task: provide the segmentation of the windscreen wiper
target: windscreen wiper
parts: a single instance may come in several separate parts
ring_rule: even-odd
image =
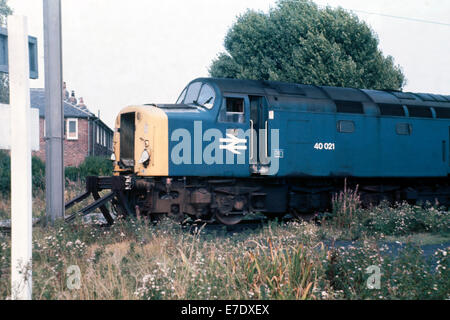
[[[209,99],[204,102],[206,103],[202,104],[201,104],[196,100],[193,101],[193,104],[197,106],[202,106],[200,107],[206,108],[206,106],[203,104],[208,104],[213,98],[214,97],[210,97]]]
[[[196,100],[194,100],[193,103],[194,105],[199,106],[205,108],[207,108],[202,104],[201,104]]]

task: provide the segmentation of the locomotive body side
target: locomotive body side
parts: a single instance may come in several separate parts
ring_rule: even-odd
[[[341,88],[302,86],[305,95],[276,94],[269,90],[244,92],[237,89],[225,92],[208,79],[197,79],[192,83],[203,81],[213,88],[215,96],[214,102],[209,109],[184,105],[149,105],[128,107],[122,110],[116,121],[116,132],[114,140],[116,162],[115,173],[119,174],[131,171],[138,176],[151,176],[250,177],[254,172],[251,152],[260,153],[263,146],[270,160],[276,160],[277,169],[266,175],[281,177],[349,177],[382,178],[445,177],[450,173],[449,134],[450,122],[449,118],[437,118],[435,108],[450,108],[450,102],[401,100],[387,92]],[[239,121],[220,121],[226,99],[242,99],[242,110]],[[263,98],[266,104],[265,117],[259,124],[258,128],[254,127],[255,120],[251,108],[252,99],[256,96]],[[243,141],[244,149],[235,154],[228,149],[220,149],[221,145],[225,147],[230,133]],[[378,104],[390,104],[406,110],[404,115],[380,115]],[[136,134],[130,133],[126,139],[120,136],[123,114],[127,114]],[[339,112],[335,103],[337,99],[350,103],[357,103],[361,107],[351,112]],[[429,117],[415,117],[408,114],[417,104],[429,107]],[[121,160],[128,151],[130,166],[119,165]],[[149,166],[143,164],[142,154],[146,149],[149,154]],[[123,142],[134,150],[120,151]],[[273,131],[277,131],[277,139],[272,139]]]
[[[373,116],[350,114],[299,112],[282,110],[275,110],[276,121],[272,125],[280,127],[280,148],[284,150],[284,158],[280,163],[280,169],[277,176],[302,177],[349,177],[372,178],[396,178],[447,177],[450,169],[448,148],[450,121],[446,119],[428,119]],[[405,132],[399,132],[403,127],[407,128]]]
[[[346,178],[354,186],[359,185],[363,200],[372,203],[387,199],[394,201],[438,201],[442,204],[450,204],[450,100],[450,96],[312,86],[276,82],[202,78],[191,81],[175,105],[144,105],[125,108],[117,118],[114,139],[115,175],[123,179],[122,207],[130,207],[123,212],[138,212],[154,216],[168,214],[182,221],[185,214],[203,221],[217,220],[226,224],[238,223],[248,212],[261,212],[269,216],[283,216],[287,211],[299,217],[305,212],[329,210],[332,194],[341,189]]]

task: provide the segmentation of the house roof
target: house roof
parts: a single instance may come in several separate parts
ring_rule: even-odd
[[[39,109],[39,117],[45,117],[45,108],[46,102],[45,93],[45,89],[39,88],[31,88],[30,91],[30,101],[31,107]],[[64,117],[83,118],[94,117],[96,116],[85,107],[81,107],[73,105],[65,101],[64,102]]]

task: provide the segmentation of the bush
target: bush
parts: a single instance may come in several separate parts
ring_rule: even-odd
[[[400,236],[424,232],[445,234],[450,232],[450,212],[444,209],[428,204],[424,206],[412,205],[405,202],[392,205],[387,202],[383,202],[379,205],[375,207],[371,207],[366,209],[362,208],[358,190],[351,190],[345,187],[344,191],[333,196],[333,208],[332,213],[327,216],[330,218],[330,224],[346,232],[353,238],[359,238],[361,234],[374,235]]]
[[[408,244],[399,248],[398,253],[394,254],[393,249],[386,245],[379,246],[374,243],[364,243],[359,245],[336,248],[329,253],[327,261],[324,265],[326,269],[326,277],[334,292],[338,294],[335,298],[342,299],[443,299],[449,299],[450,282],[448,281],[450,262],[450,248],[436,250],[433,256],[426,257],[422,249],[416,245]],[[381,275],[379,288],[371,288],[367,285],[369,277],[374,271],[369,271],[367,267],[378,267]]]
[[[446,233],[450,232],[450,213],[445,210],[441,210],[432,206],[414,206],[407,203],[396,204],[393,208],[386,203],[382,204],[366,212],[363,223],[368,231],[372,233],[381,233],[387,235],[404,235],[421,232]]]
[[[11,179],[11,162],[9,153],[5,151],[0,151],[0,190],[3,195],[9,195],[10,191]],[[32,175],[33,191],[40,190],[45,190],[45,163],[39,158],[33,155],[32,160]]]
[[[77,167],[66,167],[65,174],[67,180],[72,181],[76,181],[80,180],[82,181],[86,180],[86,177],[93,176],[111,176],[113,168],[111,161],[109,159],[101,157],[88,157]]]
[[[87,176],[108,176],[112,175],[113,168],[112,163],[109,159],[102,157],[87,157],[83,163],[78,167],[80,177],[83,181]]]
[[[87,157],[83,163],[78,167],[65,167],[65,178],[71,181],[85,180],[87,176],[111,176],[113,168],[110,160],[102,157]],[[0,193],[6,196],[10,194],[11,174],[11,167],[10,156],[8,152],[0,150]],[[39,158],[33,155],[32,160],[32,170],[33,192],[41,191],[45,191],[45,163]]]
[[[39,158],[33,155],[32,160],[32,172],[33,186],[33,190],[45,190],[45,184],[46,180],[45,173],[45,162],[44,162]]]
[[[77,180],[85,181],[86,177],[91,176],[111,176],[113,168],[111,161],[109,159],[102,157],[88,157],[77,167],[73,167],[73,166],[65,168],[65,174],[66,180],[73,181],[79,181]]]
[[[8,194],[10,190],[10,183],[11,179],[10,172],[10,156],[4,151],[0,150],[0,189],[2,194]]]
[[[78,168],[74,166],[68,166],[70,167],[65,167],[65,176],[66,180],[75,181],[81,180],[80,179],[79,168]]]

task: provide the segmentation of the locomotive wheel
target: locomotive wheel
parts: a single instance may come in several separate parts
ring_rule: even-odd
[[[242,215],[238,215],[232,214],[227,215],[219,212],[216,212],[215,217],[216,220],[225,225],[235,225],[242,221],[243,217]]]

